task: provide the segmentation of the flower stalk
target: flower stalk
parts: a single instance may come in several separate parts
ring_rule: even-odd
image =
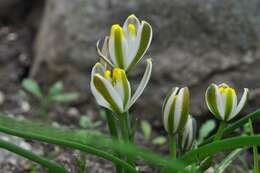
[[[258,153],[258,149],[256,145],[253,145],[253,160],[254,164],[253,169],[253,173],[259,173],[260,169],[259,171],[259,164]],[[254,136],[253,124],[251,118],[249,118],[248,122],[250,130],[250,135],[253,136]]]

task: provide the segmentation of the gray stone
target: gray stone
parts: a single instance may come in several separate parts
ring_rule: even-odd
[[[259,96],[260,52],[259,46],[260,40],[260,0],[179,0],[162,0],[158,1],[146,0],[132,0],[128,1],[112,0],[100,0],[96,1],[90,0],[60,0],[56,1],[47,0],[44,16],[35,47],[36,60],[30,75],[42,80],[53,81],[63,79],[67,87],[83,91],[85,100],[88,105],[93,105],[94,101],[89,89],[90,72],[91,68],[98,58],[95,48],[96,41],[108,34],[112,23],[121,23],[130,14],[135,13],[139,18],[147,20],[153,26],[154,34],[152,45],[148,53],[154,60],[154,68],[151,81],[142,96],[134,107],[135,111],[144,115],[160,115],[162,101],[166,93],[171,87],[188,85],[191,89],[192,105],[191,113],[197,115],[204,115],[208,113],[204,101],[204,93],[207,86],[212,82],[225,82],[240,89],[240,95],[243,87],[249,87],[254,93],[250,106],[250,110],[255,108],[260,101],[255,99],[257,93]],[[132,76],[133,86],[137,86],[143,70],[143,65],[139,64]]]

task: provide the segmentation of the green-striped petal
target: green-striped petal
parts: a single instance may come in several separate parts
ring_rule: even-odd
[[[95,73],[96,74],[103,74],[105,70],[105,67],[100,63],[96,63],[92,69],[91,76],[91,80],[90,85],[91,91],[97,102],[100,106],[107,108],[111,110],[112,110],[112,109],[110,105],[97,90],[95,86],[93,81]]]
[[[115,69],[118,70],[117,75],[118,75],[114,85],[115,90],[119,93],[123,101],[124,108],[125,107],[126,107],[130,100],[131,94],[131,89],[130,84],[127,78],[125,71],[121,69]]]
[[[249,96],[249,92],[248,88],[245,88],[242,96],[238,105],[237,104],[233,112],[232,111],[232,115],[227,119],[230,120],[236,116],[236,115],[240,113],[246,104],[248,100]]]
[[[175,133],[175,131],[173,131],[174,127],[173,128],[174,121],[173,116],[175,108],[176,98],[176,94],[178,93],[179,89],[178,87],[174,87],[171,91],[166,97],[164,101],[162,110],[163,116],[163,123],[165,130],[169,133]],[[177,129],[176,127],[175,129]]]
[[[115,90],[110,82],[108,81],[102,76],[98,74],[95,74],[93,80],[94,85],[96,89],[110,105],[110,106],[113,110],[113,111],[117,112],[122,113],[124,112],[123,103],[123,102],[120,96]]]
[[[151,59],[147,59],[146,68],[145,72],[139,85],[131,99],[127,107],[128,110],[136,101],[141,95],[143,92],[146,86],[147,85],[151,75],[152,69],[152,63]]]
[[[190,104],[189,95],[189,91],[188,87],[185,87],[181,89],[178,95],[176,106],[176,127],[178,127],[177,131],[179,132],[183,131],[184,128],[187,121],[188,116],[189,112],[189,102]]]
[[[205,96],[206,100],[206,103],[208,107],[212,114],[216,116],[218,119],[222,120],[222,118],[218,109],[217,93],[218,87],[217,85],[213,84],[212,84],[207,88]]]
[[[224,120],[227,121],[231,115],[233,111],[235,103],[234,101],[236,97],[235,91],[233,89],[229,88],[228,88],[226,92],[225,94],[224,92],[225,105],[224,103],[225,109]]]
[[[141,29],[138,29],[136,41],[134,44],[138,45],[136,55],[135,53],[134,57],[129,57],[127,58],[131,58],[130,64],[128,66],[126,70],[128,72],[137,64],[144,55],[149,47],[152,39],[152,28],[149,23],[145,22],[147,21],[142,21],[140,28]]]
[[[193,145],[196,135],[196,122],[194,118],[191,118],[193,117],[189,115],[187,122],[184,129],[183,133],[181,133],[180,138],[181,146],[182,150],[187,151],[191,149]]]
[[[118,68],[125,69],[125,58],[127,55],[127,42],[126,42],[123,29],[118,25],[113,25],[111,29],[111,33],[109,39],[109,52],[112,60]]]
[[[105,37],[104,42],[102,48],[103,49],[100,49],[99,44],[100,44],[100,40],[99,39],[96,45],[96,48],[99,55],[101,59],[100,62],[105,65],[107,64],[112,67],[114,67],[114,64],[110,61],[108,57],[109,57],[109,53],[108,46],[109,38],[107,37]]]

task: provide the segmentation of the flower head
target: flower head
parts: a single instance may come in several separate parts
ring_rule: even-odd
[[[152,39],[152,29],[150,25],[145,21],[140,22],[138,18],[134,15],[130,15],[124,23],[122,27],[118,24],[114,24],[111,28],[110,36],[105,38],[102,49],[99,48],[99,41],[97,44],[97,49],[99,54],[104,61],[113,67],[118,67],[127,71],[130,71],[133,67],[133,66],[137,64],[144,55],[149,47]]]
[[[187,151],[191,149],[194,143],[194,142],[196,135],[196,122],[194,118],[190,115],[189,114],[184,130],[180,135],[180,145],[182,149],[182,150]]]
[[[163,123],[165,128],[168,133],[170,133],[174,134],[182,131],[186,123],[188,117],[189,99],[189,90],[187,87],[181,88],[176,87],[172,89],[172,90],[169,94],[165,99],[162,110],[163,114]]]
[[[213,84],[212,84],[207,88],[205,96],[207,105],[209,109],[216,117],[217,118],[224,121],[228,121],[235,117],[238,113],[239,114],[245,105],[248,99],[249,93],[249,91],[246,87],[239,103],[238,102],[237,95],[235,89],[231,88],[226,84],[224,83],[219,85]]]
[[[133,96],[131,94],[131,87],[126,75],[125,70],[116,67],[112,71],[108,70],[104,64],[100,63],[96,63],[92,70],[91,81],[91,90],[98,104],[103,107],[107,108],[115,112],[119,113],[123,113],[127,111],[141,95],[148,82],[150,78],[152,67],[152,61],[149,59],[147,59],[147,64],[145,72],[141,81]]]

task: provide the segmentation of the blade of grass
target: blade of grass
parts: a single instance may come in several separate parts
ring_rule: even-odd
[[[212,155],[218,152],[239,148],[248,147],[255,145],[260,145],[260,135],[257,135],[253,136],[244,136],[229,138],[213,142],[209,144],[207,144],[194,150],[187,153],[180,158],[181,160],[182,161],[186,163],[187,165],[193,163],[193,162],[201,160],[210,155]]]
[[[226,134],[231,132],[241,127],[248,122],[248,121],[251,117],[252,122],[253,121],[259,118],[260,118],[260,109],[257,109],[257,110],[249,114],[235,122],[230,125],[223,130],[223,134]],[[199,146],[199,147],[209,143],[213,140],[215,135],[212,136],[207,139],[202,143]]]
[[[95,155],[111,161],[116,164],[121,166],[129,172],[134,173],[138,173],[131,165],[124,161],[114,156],[110,153],[97,148],[95,147],[109,148],[122,154],[135,158],[139,159],[141,158],[152,165],[162,167],[166,167],[170,170],[174,171],[178,171],[189,172],[184,170],[184,164],[179,161],[173,161],[160,155],[148,150],[140,148],[132,144],[119,142],[117,141],[108,139],[106,136],[102,135],[97,136],[92,134],[85,131],[68,129],[62,128],[53,128],[48,126],[33,122],[25,121],[21,121],[6,117],[0,115],[0,131],[8,134],[20,137],[27,139],[36,140],[48,143],[53,144],[59,145],[83,151],[89,154],[93,154]]]
[[[225,158],[215,169],[214,173],[222,173],[235,159],[240,155],[243,150],[244,149],[239,148],[241,149],[237,149],[232,152],[226,157]]]
[[[256,145],[254,145],[253,148],[253,156],[254,166],[253,173],[258,173],[259,171],[259,165],[258,154],[258,150]],[[250,133],[251,136],[254,136],[254,133],[253,126],[251,118],[249,118],[248,123],[249,123]]]
[[[50,172],[55,173],[59,172],[60,173],[69,173],[65,168],[55,162],[51,161],[34,154],[34,153],[31,152],[13,144],[0,139],[0,148],[2,148],[18,155],[24,157],[41,165],[47,168]]]

